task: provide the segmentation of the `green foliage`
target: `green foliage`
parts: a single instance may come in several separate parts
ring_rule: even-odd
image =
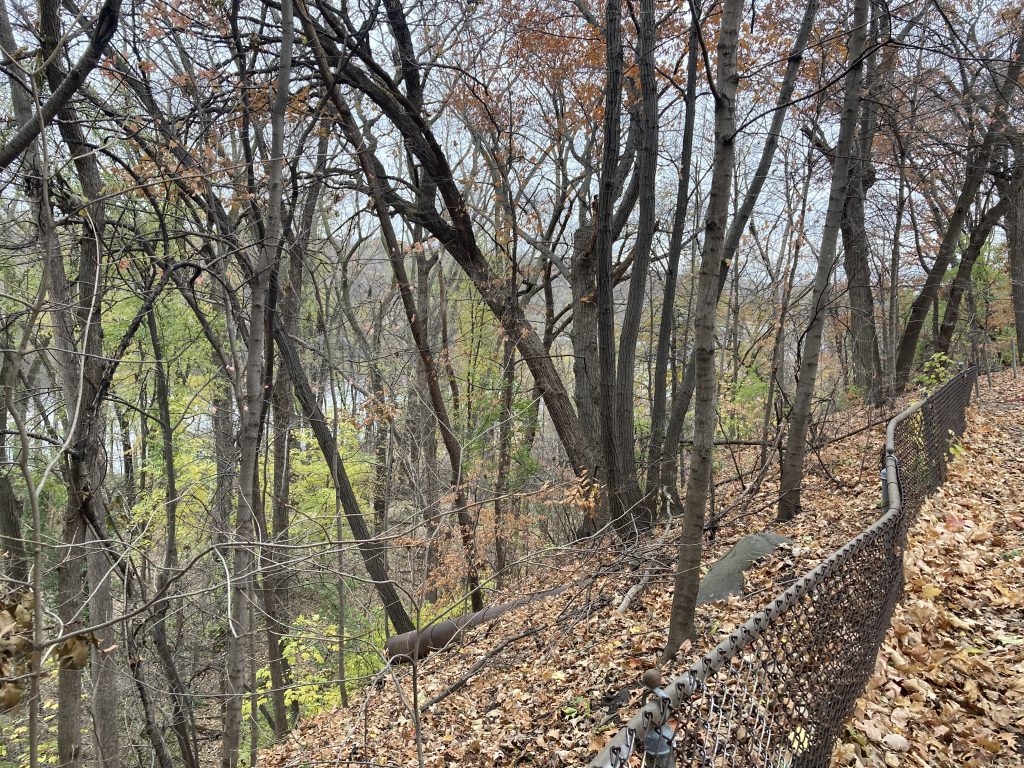
[[[0,718],[0,765],[4,768],[28,768],[30,764],[29,743],[29,730],[27,710],[25,710],[22,717],[18,718],[10,728],[4,727],[8,723]],[[56,699],[47,697],[43,699],[41,707],[42,724],[41,735],[37,742],[39,765],[55,767],[58,763],[58,748],[56,734],[56,720],[58,705]]]
[[[285,702],[290,707],[297,704],[301,718],[340,708],[342,701],[340,683],[338,676],[338,625],[315,613],[308,615],[300,615],[293,620],[289,636],[282,640],[282,653],[290,668],[293,683],[285,693]],[[345,677],[347,690],[351,692],[360,689],[366,677],[379,671],[382,665],[379,654],[364,654],[351,647],[353,637],[346,631]],[[270,707],[269,693],[271,684],[269,665],[257,670],[256,676],[261,705]],[[385,642],[382,631],[369,638],[364,638],[370,647],[380,647]]]
[[[722,382],[719,399],[720,427],[725,436],[738,439],[755,438],[760,428],[764,405],[768,389],[768,383],[761,378],[755,370],[743,367],[736,382]]]
[[[952,377],[955,366],[954,362],[946,353],[936,352],[923,364],[921,373],[914,379],[914,383],[923,389],[926,393],[930,393],[942,385]]]

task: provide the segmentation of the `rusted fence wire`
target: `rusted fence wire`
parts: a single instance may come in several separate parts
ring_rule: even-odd
[[[810,768],[829,765],[835,740],[874,668],[875,659],[903,587],[903,557],[907,532],[925,498],[943,482],[953,447],[965,429],[965,416],[978,376],[977,368],[968,368],[923,400],[889,421],[883,460],[886,514],[786,590],[682,674],[655,688],[651,697],[589,765],[594,768],[640,765],[651,768],[704,767]]]

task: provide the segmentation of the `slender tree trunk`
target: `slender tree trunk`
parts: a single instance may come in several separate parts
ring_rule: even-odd
[[[897,195],[895,218],[895,228],[890,256],[888,308],[887,386],[892,386],[889,382],[896,366],[897,344],[900,311],[899,304],[899,288],[902,244],[901,239],[902,227],[907,198],[905,191],[906,179],[906,161],[905,151],[901,149],[899,167],[899,183]]]
[[[157,710],[151,695],[151,685],[146,679],[143,657],[137,644],[131,626],[125,626],[124,631],[125,642],[129,660],[129,667],[143,708],[144,730],[153,750],[158,768],[174,768],[174,762],[157,719]]]
[[[787,66],[776,102],[771,125],[754,176],[739,208],[729,224],[722,253],[722,263],[718,269],[716,303],[721,296],[728,279],[728,273],[770,170],[778,145],[786,116],[819,5],[819,0],[808,0],[804,8],[801,25],[787,61]],[[670,417],[666,431],[664,454],[673,457],[681,440],[683,424],[696,386],[696,347],[687,361],[678,391],[673,398]],[[675,459],[671,458],[662,474],[662,483],[675,482]]]
[[[157,590],[162,593],[167,587],[167,581],[178,567],[177,540],[176,536],[178,495],[174,454],[174,438],[170,410],[170,392],[155,311],[151,311],[147,318],[153,355],[154,377],[154,399],[157,405],[165,479],[165,550],[163,566],[157,577]],[[172,698],[172,714],[171,727],[175,734],[181,756],[181,762],[188,768],[198,768],[198,746],[190,695],[179,675],[175,659],[167,640],[167,618],[174,595],[169,591],[154,611],[153,626],[154,640]],[[143,671],[140,664],[137,671],[137,682],[142,679]]]
[[[651,409],[651,434],[647,457],[649,465],[646,491],[649,495],[656,492],[659,486],[671,496],[675,496],[675,478],[677,473],[675,445],[665,446],[665,416],[667,404],[667,378],[670,356],[670,348],[674,327],[676,288],[690,193],[690,182],[696,107],[697,67],[700,44],[698,34],[699,17],[694,16],[691,21],[688,43],[683,139],[672,229],[669,245],[665,287],[662,302],[654,374],[654,381]]]
[[[398,589],[390,577],[382,557],[382,545],[373,538],[363,516],[340,454],[337,442],[312,390],[301,362],[290,339],[280,327],[275,327],[275,338],[281,357],[282,364],[287,367],[292,380],[298,402],[328,466],[339,503],[358,546],[368,573],[396,633],[412,631],[415,627],[402,603]]]
[[[503,344],[502,367],[501,404],[499,414],[498,441],[498,463],[495,487],[494,515],[495,555],[495,572],[498,588],[504,588],[507,583],[507,564],[509,541],[508,534],[510,530],[507,511],[512,505],[506,497],[509,491],[509,475],[511,460],[511,446],[513,430],[513,417],[512,406],[514,383],[515,346],[513,340],[506,339]]]
[[[69,507],[65,510],[61,540],[65,548],[57,570],[58,590],[56,611],[64,627],[72,629],[78,628],[79,614],[83,599],[83,561],[82,546],[84,534],[82,521],[76,510]],[[58,768],[76,768],[81,765],[82,753],[82,671],[62,664],[58,673],[58,705],[57,722]]]
[[[998,203],[988,209],[971,232],[968,243],[961,257],[957,272],[950,287],[939,330],[935,340],[935,351],[948,354],[959,317],[960,305],[965,294],[970,288],[973,269],[997,222],[1002,218],[1008,207],[1006,198],[1002,198]]]
[[[1024,138],[1018,137],[1015,147],[1016,164],[1014,175],[1019,178],[1016,184],[1008,185],[1004,194],[1008,196],[1004,220],[1005,225],[1010,277],[1011,300],[1016,334],[1016,353],[1019,359],[1024,358],[1024,184],[1020,180],[1024,175]]]
[[[64,378],[63,386],[71,430],[70,440],[74,450],[68,463],[69,495],[65,530],[69,555],[75,563],[73,547],[86,546],[90,623],[102,624],[114,618],[105,543],[96,539],[107,518],[101,485],[106,474],[103,426],[98,386],[102,377],[103,357],[102,325],[104,238],[106,214],[99,164],[84,134],[76,109],[66,103],[58,113],[58,129],[71,157],[85,202],[77,280],[78,296],[73,296],[64,268],[63,255],[56,251],[48,255],[49,294],[55,305],[57,332]],[[96,761],[104,768],[120,768],[117,675],[113,626],[95,632],[100,652],[94,647],[91,657],[93,687],[91,704]],[[40,10],[40,41],[46,60],[46,78],[52,91],[57,89],[67,76],[61,68],[59,7],[55,0],[46,0]],[[70,710],[65,729],[58,728],[59,760],[69,759],[68,765],[77,765],[81,755],[80,732],[80,701],[70,702],[70,696],[80,695],[80,681],[62,687],[62,701]],[[65,584],[65,598],[70,599],[81,589],[81,583]],[[62,605],[69,614],[78,614],[78,607],[62,599]],[[67,579],[80,579],[80,574],[65,573]]]
[[[284,122],[289,100],[292,46],[294,31],[291,0],[283,0],[279,66],[271,111],[271,137],[270,156],[267,162],[269,178],[263,238],[250,281],[250,304],[244,376],[239,405],[239,445],[240,451],[237,510],[227,653],[226,699],[222,753],[222,768],[236,768],[239,756],[246,671],[244,652],[250,631],[251,602],[254,596],[255,564],[253,541],[261,503],[258,485],[258,465],[265,408],[265,373],[270,362],[265,355],[272,347],[273,339],[267,339],[267,326],[278,327],[272,316],[271,278],[275,271],[283,226],[282,212],[284,185]]]
[[[850,159],[858,115],[869,8],[869,0],[856,0],[849,40],[843,112],[833,165],[831,186],[814,284],[810,324],[804,338],[796,396],[788,427],[788,435],[780,483],[779,520],[790,520],[800,508],[800,490],[807,443],[806,438],[809,422],[833,274],[836,264],[836,250],[849,176]]]
[[[918,344],[929,312],[937,300],[942,281],[948,268],[954,257],[968,214],[987,171],[994,141],[994,132],[991,128],[981,147],[974,152],[968,165],[968,172],[951,216],[948,222],[933,265],[929,271],[922,289],[914,300],[897,349],[894,387],[896,394],[901,394],[907,386],[916,357]]]
[[[693,444],[683,512],[682,530],[676,563],[675,583],[667,643],[662,658],[668,660],[674,656],[685,640],[695,638],[694,614],[698,587],[705,512],[710,488],[716,418],[715,333],[720,271],[724,250],[735,155],[737,71],[736,67],[738,34],[744,0],[724,0],[718,45],[715,99],[715,146],[710,195],[705,226],[705,234],[694,319],[696,393]]]

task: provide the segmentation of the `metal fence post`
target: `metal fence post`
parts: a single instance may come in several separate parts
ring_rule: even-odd
[[[670,724],[667,722],[649,731],[643,739],[644,758],[643,763],[644,768],[675,768],[674,743],[675,734]],[[648,688],[654,697],[659,700],[660,707],[665,712],[671,712],[670,697],[662,687],[662,677],[658,669],[651,669],[646,671],[642,677],[642,681]]]

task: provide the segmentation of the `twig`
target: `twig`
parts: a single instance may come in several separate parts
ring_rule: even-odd
[[[435,696],[420,706],[419,711],[424,712],[437,703],[464,687],[476,674],[482,670],[490,660],[510,645],[520,640],[535,634],[546,628],[548,624],[543,624],[524,631],[506,639],[482,657],[458,680],[441,693]]]
[[[625,614],[634,598],[643,590],[650,581],[652,573],[653,565],[645,570],[639,582],[629,589],[616,610],[618,614]],[[654,548],[657,549],[663,546],[670,530],[672,529],[672,521],[670,517]]]

